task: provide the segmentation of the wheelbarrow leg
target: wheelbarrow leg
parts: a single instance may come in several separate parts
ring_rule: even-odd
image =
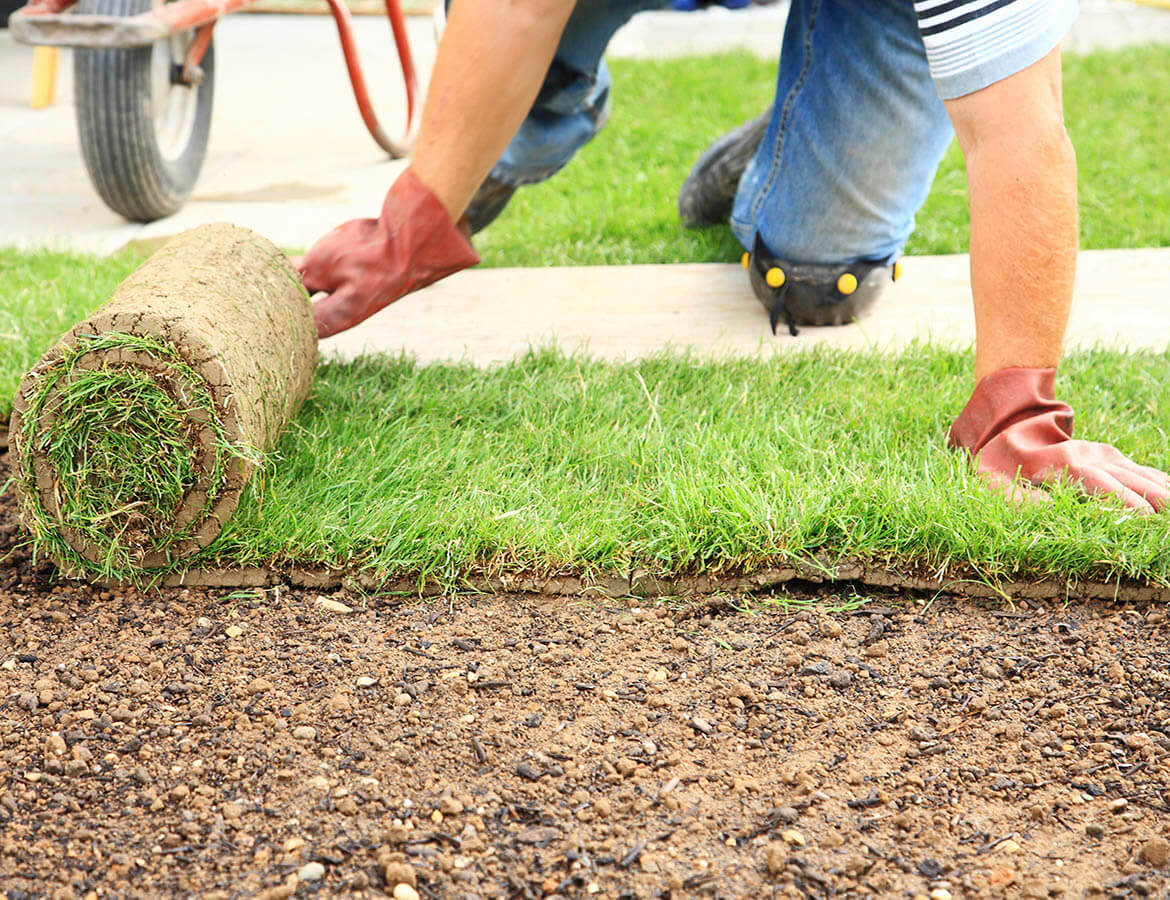
[[[393,158],[403,158],[411,152],[413,142],[414,110],[417,79],[407,38],[405,22],[398,4],[398,0],[385,0],[395,40],[406,86],[407,102],[407,125],[405,137],[397,141],[390,138],[381,127],[374,112],[360,64],[352,31],[352,18],[343,0],[327,0],[335,21],[355,98],[364,123],[375,142]]]
[[[53,104],[55,95],[56,79],[59,62],[59,47],[36,46],[33,53],[33,67],[32,86],[30,106],[34,109],[43,109]]]
[[[193,85],[201,84],[205,76],[200,64],[210,44],[215,23],[214,21],[200,27],[196,32],[195,36],[187,50],[179,74],[179,78],[184,84]]]

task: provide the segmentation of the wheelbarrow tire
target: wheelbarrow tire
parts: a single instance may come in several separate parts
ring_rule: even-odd
[[[154,59],[155,53],[170,53],[171,45],[164,41],[151,46],[110,49],[78,49],[74,51],[75,101],[81,149],[92,184],[108,207],[131,221],[149,222],[173,214],[181,207],[194,188],[204,160],[210,128],[214,78],[214,50],[210,43],[200,64],[204,74],[201,83],[192,86],[176,85],[166,87],[169,102],[179,99],[181,116],[175,121],[173,115],[166,134],[160,135],[155,116],[157,101],[153,93],[159,86],[158,72],[164,61]],[[129,16],[151,10],[152,0],[79,0],[78,13]]]

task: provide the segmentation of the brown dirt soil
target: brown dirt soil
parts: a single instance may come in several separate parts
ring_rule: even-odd
[[[18,546],[10,493],[0,500],[0,897],[407,897],[445,898],[868,897],[1166,897],[1170,871],[1170,629],[1163,606],[1041,602],[1008,611],[953,598],[878,597],[856,612],[824,611],[855,596],[753,598],[749,615],[727,603],[639,609],[628,602],[466,596],[407,602],[336,594],[332,609],[313,591],[115,591],[57,582]]]

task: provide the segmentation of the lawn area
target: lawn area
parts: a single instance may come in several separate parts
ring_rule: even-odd
[[[742,53],[679,61],[613,61],[614,99],[610,124],[566,169],[546,183],[521,189],[496,224],[475,239],[486,266],[510,266],[722,261],[736,260],[741,251],[726,227],[689,232],[679,226],[676,211],[677,190],[697,157],[713,139],[763,110],[771,100],[776,66]],[[1170,179],[1167,174],[1166,108],[1170,102],[1170,47],[1153,46],[1065,58],[1066,123],[1079,155],[1083,247],[1087,248],[1170,246]],[[967,250],[966,179],[958,147],[951,145],[907,249],[908,254],[959,253]],[[635,191],[641,202],[628,202]]]
[[[309,400],[213,551],[222,561],[363,566],[381,572],[454,578],[472,569],[627,571],[636,565],[660,573],[740,567],[821,550],[885,563],[996,575],[1128,576],[1170,583],[1170,514],[1148,520],[1059,491],[1053,504],[1016,510],[976,487],[961,458],[944,448],[943,434],[969,392],[970,355],[919,346],[896,356],[809,352],[778,360],[700,361],[674,355],[619,366],[541,352],[491,371],[382,358],[322,366]],[[691,162],[711,137],[758,111],[769,100],[772,67],[744,55],[662,63],[614,63],[617,101],[611,125],[572,166],[548,184],[525,190],[478,243],[489,266],[728,260],[738,253],[726,229],[686,233],[675,219],[674,195]],[[1158,113],[1170,95],[1170,47],[1096,55],[1068,61],[1067,114],[1081,158],[1084,244],[1090,247],[1170,245],[1170,185],[1157,169],[1166,147]],[[98,305],[142,259],[127,253],[110,258],[0,250],[0,423],[7,417],[18,378],[62,332]],[[1062,395],[1079,411],[1078,436],[1110,440],[1143,463],[1170,469],[1169,353],[1100,352],[1073,354],[1062,369]],[[913,252],[959,252],[965,248],[965,188],[959,160],[952,151],[922,215]],[[632,188],[646,202],[629,204]]]

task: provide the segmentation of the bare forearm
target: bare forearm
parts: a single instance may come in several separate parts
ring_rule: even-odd
[[[425,103],[412,167],[420,179],[437,195],[454,220],[462,214],[474,193],[519,128],[537,95],[573,5],[573,0],[457,0],[452,5],[449,21],[439,51]]]
[[[1060,114],[1059,55],[1055,54],[1040,64],[985,92],[957,102],[973,101],[955,120],[967,163],[971,213],[971,272],[977,333],[976,379],[1008,367],[1049,368],[1058,364],[1072,298],[1077,249],[1076,159]]]
[[[1031,147],[1021,154],[1019,146],[992,145],[968,163],[971,194],[971,271],[977,331],[976,379],[1009,366],[1044,368],[1057,366],[1071,306],[1077,249],[1076,165],[1070,145],[1045,145]]]

